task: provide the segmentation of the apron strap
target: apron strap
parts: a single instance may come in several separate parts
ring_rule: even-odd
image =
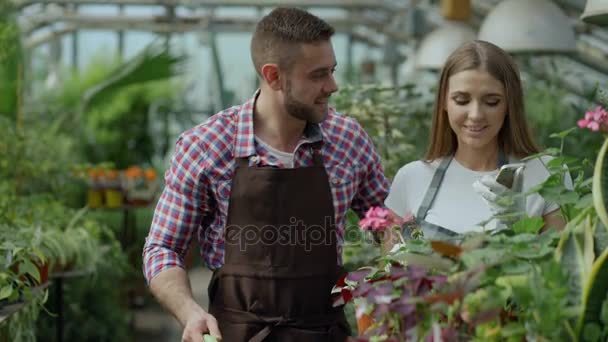
[[[245,158],[236,158],[238,168],[245,168],[249,167],[249,158],[247,157],[243,157]]]
[[[322,166],[324,165],[323,160],[323,156],[321,151],[322,145],[322,141],[311,143],[310,150],[313,157],[314,165],[317,166]],[[245,168],[249,167],[249,160],[248,156],[243,158],[236,158],[237,166],[241,168]]]
[[[445,175],[447,169],[452,160],[453,156],[449,156],[444,158],[434,174],[433,177],[419,208],[416,216],[416,220],[420,223],[424,219],[434,200]]]
[[[421,223],[425,218],[429,209],[432,205],[434,201],[442,182],[448,167],[454,156],[447,156],[441,163],[435,172],[432,179],[428,189],[422,201],[416,216],[416,220]],[[499,150],[497,163],[499,168],[508,163],[508,158],[501,148]]]
[[[509,161],[507,156],[503,151],[502,149],[499,150],[498,159],[498,167],[499,169],[504,165],[508,164]]]
[[[334,313],[314,315],[310,316],[289,318],[281,316],[273,317],[266,317],[250,312],[223,307],[219,309],[215,316],[219,320],[226,320],[234,323],[243,324],[254,324],[263,326],[263,328],[247,341],[249,342],[262,342],[269,336],[274,328],[279,327],[293,327],[302,330],[309,330],[316,332],[313,328],[320,328],[327,327],[330,334],[339,333],[335,326],[343,326],[347,329],[346,323],[342,320],[343,314],[338,311]]]

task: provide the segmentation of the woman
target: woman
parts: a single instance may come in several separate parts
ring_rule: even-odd
[[[501,165],[517,162],[540,151],[531,135],[525,118],[522,87],[517,66],[507,53],[493,44],[482,41],[471,41],[453,52],[446,62],[440,78],[434,111],[430,145],[424,161],[417,161],[407,164],[398,171],[385,204],[397,215],[403,217],[409,213],[413,213],[426,238],[447,238],[466,232],[500,228],[506,224],[492,217],[517,217],[517,211],[525,211],[526,216],[543,217],[546,226],[561,230],[565,224],[557,204],[547,202],[537,193],[526,197],[525,204],[506,206],[504,201],[499,199],[509,190],[494,180]],[[525,161],[523,193],[546,180],[550,175],[544,164],[549,160],[545,157]]]

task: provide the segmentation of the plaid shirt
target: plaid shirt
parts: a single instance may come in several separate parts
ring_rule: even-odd
[[[253,106],[259,90],[252,99],[242,105],[229,108],[211,117],[204,123],[185,132],[179,137],[169,170],[165,173],[165,187],[156,207],[154,217],[143,251],[143,265],[145,277],[148,282],[162,270],[173,267],[183,267],[183,260],[193,235],[197,235],[203,258],[210,269],[217,269],[223,264],[224,256],[223,231],[226,223],[231,184],[236,165],[235,158],[249,157],[249,165],[283,167],[277,159],[255,141],[253,126]],[[309,146],[313,142],[324,141],[321,150],[333,197],[337,234],[339,262],[341,263],[341,247],[344,237],[347,209],[352,208],[361,217],[370,206],[382,206],[388,192],[389,184],[383,173],[380,160],[368,136],[355,119],[341,115],[330,108],[328,116],[321,124],[309,126],[294,152],[294,167],[312,166],[314,162]]]

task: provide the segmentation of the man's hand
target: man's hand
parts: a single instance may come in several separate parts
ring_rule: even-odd
[[[191,316],[186,322],[184,329],[182,338],[182,342],[206,342],[202,335],[207,333],[214,337],[217,340],[221,340],[221,335],[218,327],[217,320],[210,314],[205,312]]]

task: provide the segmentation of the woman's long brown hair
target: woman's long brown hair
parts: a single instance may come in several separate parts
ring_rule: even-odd
[[[457,138],[449,123],[446,108],[446,100],[448,89],[448,82],[450,77],[455,74],[467,70],[482,70],[487,72],[503,84],[507,103],[507,114],[502,127],[498,134],[498,144],[504,153],[521,158],[540,152],[532,136],[525,115],[522,85],[517,65],[509,54],[495,45],[488,42],[476,40],[464,44],[450,55],[445,64],[440,77],[433,115],[432,128],[429,146],[425,158],[428,162],[455,153],[457,148]]]

